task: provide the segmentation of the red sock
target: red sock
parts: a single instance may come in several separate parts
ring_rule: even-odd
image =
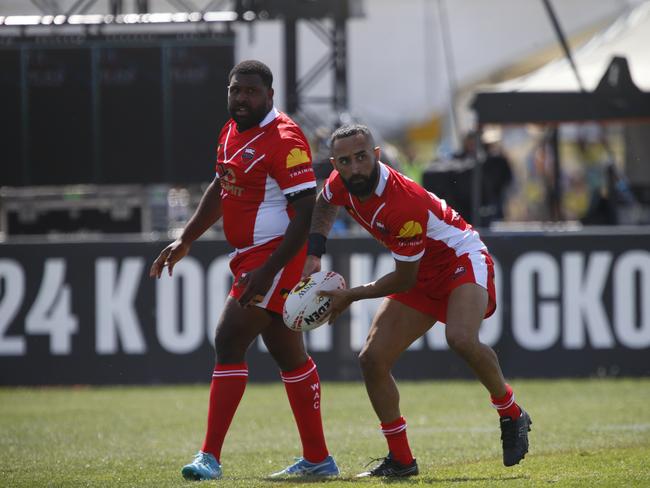
[[[212,453],[219,462],[222,447],[226,434],[245,390],[248,374],[247,363],[235,364],[216,364],[213,374],[210,391],[207,429],[202,451]]]
[[[414,460],[408,442],[406,431],[407,424],[403,417],[399,417],[399,418],[389,423],[381,423],[381,429],[387,441],[390,453],[391,453],[394,460],[403,465],[408,465]]]
[[[506,394],[500,398],[491,397],[492,406],[498,411],[500,417],[510,417],[514,419],[520,418],[521,410],[515,401],[514,393],[510,385],[506,384]]]
[[[284,384],[298,429],[303,448],[303,458],[310,462],[318,463],[324,460],[329,454],[324,437],[320,409],[321,394],[319,377],[315,364],[310,357],[306,363],[293,371],[281,372],[281,377]]]

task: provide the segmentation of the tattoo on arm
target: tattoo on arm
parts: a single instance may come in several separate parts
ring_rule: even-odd
[[[316,201],[314,212],[312,218],[310,233],[318,233],[327,237],[333,225],[339,210],[338,206],[329,204],[320,193]]]

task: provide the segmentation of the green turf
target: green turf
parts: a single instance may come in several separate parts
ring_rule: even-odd
[[[523,464],[508,469],[501,466],[498,425],[495,412],[488,406],[486,394],[477,382],[426,382],[401,384],[402,410],[408,421],[410,441],[420,465],[421,476],[395,482],[406,485],[510,487],[521,486],[650,486],[650,379],[609,379],[605,380],[513,381],[518,398],[530,413],[534,423],[530,438],[531,450]],[[0,487],[91,486],[193,486],[180,477],[179,470],[200,446],[204,430],[208,390],[206,386],[165,387],[0,389]],[[216,482],[203,482],[199,486],[260,487],[305,486],[300,480],[270,481],[266,476],[292,462],[300,453],[296,432],[282,385],[249,385],[223,451],[224,479]],[[323,410],[328,443],[342,470],[342,478],[322,483],[328,488],[358,486],[385,486],[388,481],[352,479],[370,458],[385,455],[386,448],[361,383],[325,383]]]

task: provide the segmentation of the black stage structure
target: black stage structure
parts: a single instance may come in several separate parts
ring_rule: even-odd
[[[224,89],[228,71],[234,63],[235,34],[232,27],[235,22],[247,23],[252,30],[258,21],[281,20],[283,24],[284,75],[288,113],[311,119],[310,105],[335,113],[348,110],[346,23],[350,15],[360,15],[360,0],[282,0],[278,1],[250,0],[200,2],[186,0],[168,1],[173,12],[152,12],[148,0],[133,2],[134,10],[126,11],[127,2],[116,0],[79,0],[72,2],[32,2],[28,7],[38,7],[39,15],[0,16],[0,61],[5,68],[0,74],[0,126],[7,142],[0,171],[0,186],[20,186],[92,184],[197,183],[205,180],[205,168],[212,164],[215,138],[221,123],[227,118]],[[297,27],[303,21],[326,46],[326,53],[306,69],[298,69]],[[310,96],[310,87],[329,70],[332,74],[331,96]]]

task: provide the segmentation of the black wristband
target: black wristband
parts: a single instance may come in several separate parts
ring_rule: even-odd
[[[327,237],[319,233],[309,233],[308,239],[307,254],[310,255],[316,256],[320,258],[326,251],[326,245]]]

